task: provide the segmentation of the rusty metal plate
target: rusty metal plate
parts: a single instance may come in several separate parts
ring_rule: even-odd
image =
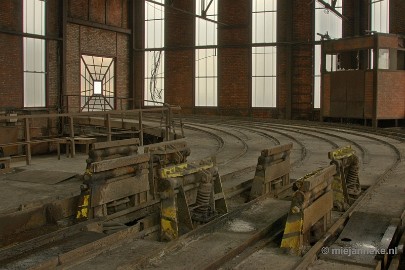
[[[324,249],[321,256],[321,259],[332,261],[338,261],[349,262],[364,266],[375,267],[378,263],[375,252],[379,249],[379,250],[384,247],[383,241],[383,237],[390,224],[391,218],[380,214],[360,212],[354,212],[344,229],[340,235],[338,240],[326,250]]]

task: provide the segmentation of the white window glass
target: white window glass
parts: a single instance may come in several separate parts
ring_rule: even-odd
[[[164,47],[164,38],[165,16],[164,18],[165,9],[163,6],[145,1],[145,49],[151,49],[145,52],[145,81],[144,98],[145,100],[144,105],[149,106],[161,106],[164,101],[164,51],[160,50]],[[163,5],[165,0],[155,0]]]
[[[144,105],[149,106],[161,106],[164,101],[164,73],[163,75],[164,67],[164,51],[146,51],[145,54],[145,96],[144,94],[145,101]]]
[[[342,38],[342,19],[333,12],[325,8],[322,4],[315,0],[315,41],[321,41],[321,36],[317,34],[326,35],[331,39]],[[314,62],[314,108],[320,108],[321,74],[321,45],[315,45],[314,54],[315,61]],[[337,70],[337,66],[332,66],[330,64],[337,65],[336,57],[333,59],[328,59],[330,60],[327,64],[329,70]],[[335,8],[339,13],[342,13],[342,0],[337,0]],[[332,0],[325,0],[328,4],[332,5]]]
[[[195,54],[195,106],[217,106],[217,51],[216,47],[217,43],[217,24],[200,18],[196,18],[196,38],[195,42],[196,46],[210,46],[213,48],[196,49]],[[218,0],[196,0],[196,14],[201,15],[204,13],[208,19],[217,20],[217,12]]]
[[[24,107],[46,107],[46,85],[45,81],[46,69],[45,61],[46,57],[46,44],[44,39],[28,38],[24,37],[23,40],[24,82]],[[24,33],[40,35],[45,35],[45,1],[35,0],[24,0],[23,5],[23,29]]]
[[[380,49],[379,52],[379,57],[378,61],[379,69],[389,69],[389,49]]]
[[[372,31],[376,31],[382,33],[389,33],[389,0],[384,0],[380,1],[374,0],[370,0],[371,2],[371,29]]]
[[[277,91],[277,50],[276,46],[257,46],[252,48],[252,107],[276,107]],[[273,43],[277,41],[277,0],[253,0],[252,5],[252,43]]]
[[[81,111],[100,111],[113,110],[115,107],[115,70],[114,66],[115,62],[113,58],[91,56],[87,55],[82,55],[81,60]]]
[[[100,81],[94,81],[94,94],[97,95],[101,95],[102,93],[102,82]]]

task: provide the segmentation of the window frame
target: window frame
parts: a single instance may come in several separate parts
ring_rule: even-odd
[[[250,106],[253,108],[277,108],[278,104],[278,78],[277,74],[278,68],[277,63],[278,59],[277,54],[277,33],[278,31],[277,16],[278,11],[277,0],[272,0],[272,2],[264,0],[251,0],[251,40],[252,44],[251,53],[251,89],[250,93],[251,99]],[[263,14],[263,37],[258,37],[258,14]],[[264,60],[269,56],[269,61],[264,61],[261,66],[264,73],[259,73],[258,63],[260,63],[260,54],[264,54]],[[262,80],[263,78],[262,89],[258,89],[258,82]],[[258,7],[258,2],[262,2],[263,9],[255,8],[255,6]],[[271,21],[274,23],[269,27],[267,21]],[[270,60],[271,64],[272,65],[268,66],[267,65]],[[270,3],[268,9],[266,5]],[[259,52],[262,48],[263,53]],[[259,104],[261,100],[263,103]]]
[[[47,82],[48,78],[47,69],[47,43],[45,38],[47,21],[47,8],[46,1],[34,0],[23,0],[22,7],[22,18],[23,16],[22,30],[24,34],[31,34],[40,36],[42,37],[32,37],[22,36],[22,64],[23,70],[22,74],[23,82],[23,107],[28,109],[41,108],[46,108],[48,104]],[[29,24],[26,22],[30,19],[34,20],[34,24]],[[40,48],[40,53],[38,53],[38,44]],[[34,51],[31,55],[28,51]],[[39,54],[41,59],[37,59]],[[28,3],[32,4],[29,6],[26,4]],[[36,13],[40,10],[39,14]]]

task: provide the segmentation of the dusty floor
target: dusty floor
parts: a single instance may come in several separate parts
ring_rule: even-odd
[[[252,178],[260,151],[275,145],[292,142],[294,146],[291,155],[292,170],[291,179],[297,179],[314,170],[329,164],[327,152],[339,147],[350,145],[355,149],[361,161],[360,180],[363,186],[372,186],[369,195],[359,204],[358,211],[381,214],[391,217],[399,217],[405,208],[405,160],[405,143],[402,141],[368,133],[327,127],[293,126],[268,123],[264,124],[226,121],[215,118],[211,121],[185,121],[186,140],[191,149],[190,161],[215,156],[221,174],[226,180],[224,186],[231,187]],[[81,182],[77,178],[55,183],[34,183],[24,179],[10,180],[10,174],[0,175],[0,182],[3,191],[0,195],[0,214],[13,211],[41,203],[79,194]],[[210,256],[194,256],[196,251],[210,251],[210,247],[229,249],[248,231],[249,225],[237,227],[247,229],[247,231],[238,231],[227,243],[219,244],[218,239],[225,235],[220,230],[217,237],[208,237],[202,247],[197,240],[195,246],[191,243],[178,250],[177,255],[166,255],[160,260],[151,261],[148,268],[189,269],[199,260],[205,261],[214,258]],[[79,154],[74,158],[63,157],[58,161],[56,155],[34,157],[31,166],[25,166],[24,162],[12,163],[15,173],[25,170],[70,172],[80,174],[84,173],[86,154]],[[256,252],[248,258],[232,266],[236,269],[258,269],[291,269],[297,262],[297,258],[280,253],[279,249],[270,245]],[[86,263],[81,265],[81,269],[106,269],[105,264],[112,267],[123,265],[129,266],[132,260],[124,257],[121,249],[114,249],[95,258],[92,267]],[[136,240],[126,249],[125,254],[141,259],[143,254],[140,250],[152,252],[161,248],[163,244],[152,241]],[[333,269],[353,269],[343,263],[320,260],[311,265],[311,269],[321,269],[325,267]],[[378,185],[373,186],[383,175],[388,175]],[[178,256],[185,256],[182,265],[178,261]],[[244,169],[243,173],[234,175],[233,172]],[[105,255],[115,260],[105,260]],[[130,253],[135,251],[137,255]]]

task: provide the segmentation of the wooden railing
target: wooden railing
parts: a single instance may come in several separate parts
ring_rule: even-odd
[[[165,103],[163,107],[146,109],[124,110],[119,110],[92,112],[69,113],[53,114],[24,115],[10,116],[0,116],[0,122],[17,122],[18,127],[23,130],[24,137],[14,142],[0,144],[0,147],[8,147],[25,146],[26,163],[31,165],[31,147],[33,144],[46,143],[56,143],[60,141],[66,141],[66,136],[62,137],[64,134],[62,130],[45,138],[33,138],[30,133],[31,127],[31,122],[35,120],[46,120],[48,123],[53,120],[58,120],[62,123],[62,127],[68,126],[68,138],[72,143],[72,156],[76,155],[74,142],[75,138],[80,137],[80,134],[75,134],[75,123],[84,118],[89,119],[103,119],[103,126],[106,130],[105,135],[107,141],[112,141],[112,134],[119,134],[119,132],[112,132],[113,122],[120,120],[123,126],[125,122],[132,121],[137,130],[130,132],[139,135],[140,144],[143,145],[143,141],[145,130],[152,129],[164,129],[164,140],[169,141],[171,138],[170,134],[175,131],[174,127],[173,112],[175,111],[179,112],[181,108],[177,106],[171,106]],[[144,117],[145,113],[159,113],[165,119],[156,126],[144,126]],[[180,121],[181,137],[184,136],[181,120]]]

